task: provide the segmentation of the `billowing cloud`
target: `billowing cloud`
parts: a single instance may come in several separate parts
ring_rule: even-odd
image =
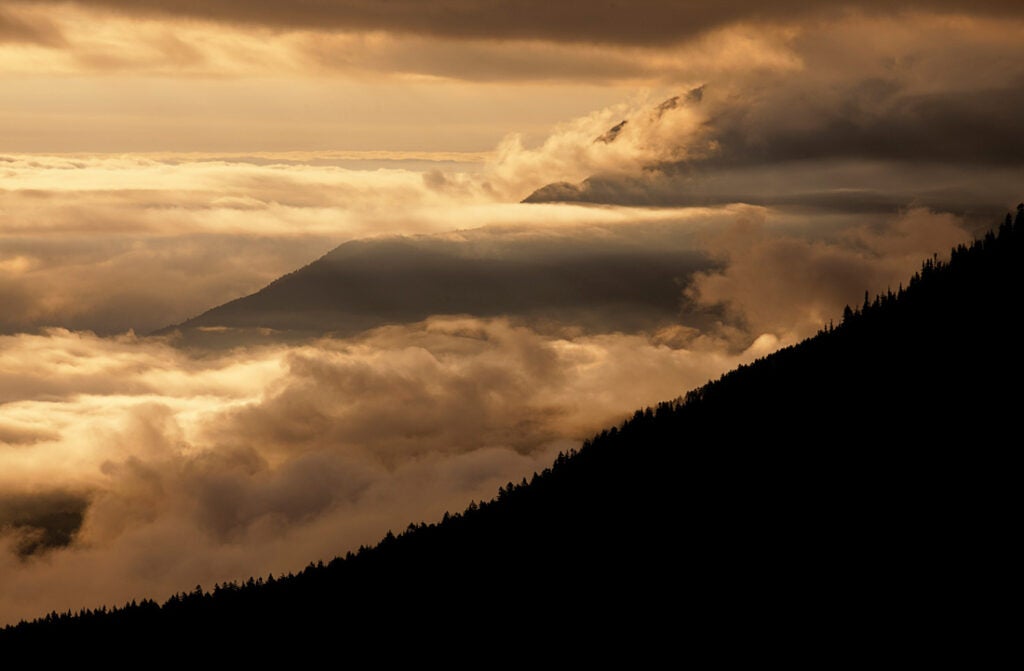
[[[316,159],[358,161],[313,154],[276,162],[274,156],[200,160],[185,156],[57,157],[18,155],[0,157],[5,189],[0,190],[0,333],[54,326],[114,333],[132,329],[142,333],[184,321],[222,303],[259,290],[273,280],[316,259],[342,242],[374,235],[438,234],[461,228],[479,231],[412,239],[401,249],[384,250],[384,243],[361,243],[352,247],[371,251],[342,259],[345,273],[360,284],[347,299],[357,330],[394,321],[417,321],[437,312],[469,312],[491,316],[542,309],[567,309],[565,276],[574,267],[592,276],[603,273],[602,264],[635,265],[642,259],[652,262],[618,296],[641,295],[659,268],[667,283],[656,294],[670,312],[676,286],[671,282],[699,265],[699,254],[689,247],[693,231],[728,216],[728,210],[665,211],[563,206],[528,207],[512,202],[525,184],[501,161],[486,163],[421,158],[417,170],[392,157],[392,168],[380,168],[380,158],[369,157],[367,170],[315,164]],[[391,315],[386,306],[402,298],[398,275],[379,277],[375,262],[392,263],[420,282],[447,274],[452,281],[472,270],[502,296],[482,292],[471,301],[445,300],[441,286],[417,288],[440,299],[414,306],[415,291],[404,298],[405,309]],[[650,301],[640,300],[639,318]],[[446,258],[459,267],[443,268]],[[476,309],[491,300],[486,313]],[[571,264],[559,270],[559,258]]]
[[[1011,109],[1019,103],[1024,85],[1023,46],[1011,36],[1019,23],[1006,24],[974,18],[954,20],[924,15],[913,21],[879,23],[863,19],[845,21],[824,31],[804,30],[791,45],[804,64],[799,77],[768,76],[759,84],[743,80],[743,92],[733,90],[724,95],[743,95],[745,105],[729,105],[713,93],[712,132],[720,147],[713,159],[730,164],[837,158],[929,162],[956,162],[960,164],[1020,163],[1022,135]],[[875,38],[866,44],[863,36],[871,32]]]
[[[653,116],[650,111],[630,109],[622,132],[591,154],[621,144],[618,153],[631,158],[612,164],[577,162],[592,169],[585,177],[564,169],[564,177],[531,193],[529,202],[584,202],[635,205],[688,206],[743,202],[779,207],[808,207],[831,211],[892,211],[910,204],[988,217],[1019,200],[1019,183],[1024,174],[1024,134],[1013,111],[1024,93],[1024,48],[1009,28],[992,19],[922,16],[903,22],[853,16],[819,30],[807,25],[786,42],[793,59],[790,67],[708,77],[699,103],[684,106],[687,123],[666,123],[683,117],[677,115]]]
[[[844,305],[859,306],[864,291],[874,294],[897,290],[926,258],[936,255],[944,257],[967,237],[961,220],[947,213],[938,214],[922,209],[911,209],[880,226],[867,225],[843,227],[826,236],[810,238],[772,223],[766,210],[752,207],[744,217],[709,236],[709,247],[721,255],[724,269],[698,273],[685,293],[699,304],[725,306],[724,332],[741,335],[740,342],[747,342],[752,334],[769,333],[789,343],[811,335],[829,321],[836,319]]]
[[[933,253],[943,254],[1020,197],[1022,143],[1016,116],[1024,74],[1020,2],[643,2],[634,4],[470,2],[161,2],[157,1],[6,2],[0,16],[0,142],[13,154],[0,161],[0,386],[0,621],[150,596],[304,565],[377,540],[389,528],[439,517],[548,465],[554,455],[643,405],[674,397],[736,365],[811,334],[869,292],[893,289]],[[353,239],[329,257],[353,279],[347,300],[374,318],[340,334],[307,333],[289,342],[276,331],[248,346],[204,350],[183,338],[136,336],[250,292]],[[234,325],[213,321],[201,333],[235,335]],[[609,296],[650,317],[636,320]],[[71,155],[73,151],[154,153]]]
[[[502,319],[486,320],[450,317],[376,330],[354,340],[325,340],[297,347],[275,346],[193,356],[161,341],[131,337],[105,338],[55,329],[43,335],[0,336],[0,493],[0,623],[49,611],[150,596],[161,598],[184,587],[301,568],[312,559],[331,556],[375,541],[387,530],[463,508],[469,500],[493,496],[498,486],[547,467],[555,455],[642,404],[671,398],[740,362],[765,353],[775,341],[762,339],[746,352],[725,355],[681,329],[651,335],[545,336]]]
[[[781,166],[778,177],[801,186],[797,193],[761,184],[755,167],[702,181],[724,189],[712,208],[702,208],[665,188],[664,198],[685,201],[680,209],[649,208],[650,202],[637,198],[638,208],[503,203],[521,194],[525,185],[558,173],[583,174],[602,165],[642,173],[647,159],[677,155],[671,139],[698,126],[699,89],[669,106],[641,108],[610,142],[594,141],[617,112],[609,109],[567,125],[537,149],[503,147],[486,163],[448,164],[428,170],[361,170],[268,159],[197,160],[184,158],[7,156],[3,163],[7,190],[0,192],[0,293],[6,309],[0,312],[0,331],[13,332],[52,326],[116,333],[131,329],[142,333],[187,320],[217,305],[255,291],[345,241],[372,235],[419,236],[348,243],[319,262],[335,268],[330,292],[335,320],[321,318],[302,307],[327,290],[313,285],[265,309],[288,311],[269,321],[252,312],[238,320],[207,319],[198,326],[261,326],[352,333],[381,324],[415,322],[434,314],[516,315],[597,329],[635,331],[682,319],[706,319],[682,314],[679,298],[693,271],[708,268],[703,231],[729,226],[743,210],[723,202],[770,200],[772,216],[809,233],[841,212],[864,216],[881,227],[893,211],[928,194],[941,199],[932,206],[957,213],[998,200],[1015,185],[1013,169],[980,171],[968,180],[956,169],[936,167],[911,176],[890,175],[885,165],[853,165],[824,172],[814,165]],[[976,190],[923,190],[937,183],[968,185]],[[851,189],[849,183],[870,177],[869,188]],[[873,277],[862,276],[863,286],[874,286]],[[814,205],[808,214],[791,208]],[[620,188],[616,199],[629,202]]]
[[[554,455],[645,404],[673,398],[737,365],[813,333],[870,289],[896,288],[926,258],[967,238],[961,219],[917,209],[870,219],[841,214],[808,217],[761,207],[739,206],[701,214],[679,238],[679,212],[660,222],[500,228],[427,236],[422,245],[498,251],[509,261],[558,256],[562,244],[581,256],[631,244],[641,250],[674,244],[716,256],[721,267],[696,273],[689,287],[678,287],[680,303],[703,322],[681,320],[638,332],[585,333],[568,321],[558,328],[534,328],[524,320],[451,315],[377,328],[355,336],[211,351],[175,348],[173,338],[103,337],[57,329],[34,335],[0,335],[0,620],[9,621],[50,611],[166,594],[195,585],[291,570],[377,540],[385,531],[443,515],[548,465]]]
[[[299,569],[309,561],[375,542],[385,531],[443,515],[548,465],[554,455],[641,406],[672,398],[737,365],[811,333],[869,288],[910,275],[921,259],[966,237],[955,217],[916,211],[863,224],[849,216],[810,219],[747,205],[709,213],[681,239],[665,235],[679,226],[679,212],[660,222],[533,228],[512,228],[454,233],[425,238],[424,244],[498,248],[511,260],[557,255],[560,243],[599,251],[631,244],[642,250],[673,243],[703,249],[724,263],[718,271],[701,274],[681,299],[718,320],[702,326],[677,322],[650,331],[585,334],[570,324],[545,331],[506,317],[435,316],[420,322],[381,327],[353,337],[212,351],[177,349],[172,340],[125,335],[105,338],[60,329],[0,339],[0,622],[50,611],[165,595],[194,585]]]
[[[0,159],[5,185],[0,195],[0,301],[0,331],[28,330],[44,326],[60,326],[112,333],[132,328],[144,332],[183,320],[213,306],[252,291],[319,256],[343,240],[400,227],[403,231],[430,230],[435,226],[412,213],[417,209],[440,210],[452,200],[424,187],[420,173],[400,170],[354,170],[287,163],[256,163],[132,157],[79,158],[20,155]]]
[[[952,158],[984,162],[1019,154],[1012,113],[1022,80],[1019,8],[1011,3],[966,8],[954,3],[876,3],[848,11],[846,4],[806,10],[672,3],[633,10],[587,7],[579,15],[607,14],[608,30],[620,29],[622,16],[638,17],[650,39],[594,43],[576,20],[560,24],[573,41],[524,31],[499,38],[486,32],[458,37],[423,29],[405,33],[401,22],[371,30],[358,21],[348,28],[327,18],[284,30],[256,5],[227,3],[218,10],[194,4],[176,11],[124,2],[115,12],[93,4],[62,4],[59,14],[47,3],[17,3],[18,22],[52,22],[67,44],[52,49],[18,43],[0,44],[0,66],[6,85],[0,88],[0,139],[10,151],[94,151],[359,149],[488,150],[511,130],[525,134],[524,145],[532,150],[557,121],[610,105],[646,89],[654,102],[706,83],[705,133],[675,137],[676,149],[715,142],[718,162],[765,162],[841,155],[853,158]],[[346,14],[345,4],[315,3],[282,13],[288,16]],[[372,3],[386,13],[426,20],[422,8],[410,13],[402,3]],[[211,20],[234,13],[252,20],[243,26]],[[491,17],[501,15],[468,2],[463,8]],[[512,3],[524,22],[545,23]],[[679,39],[658,41],[659,30],[676,31]],[[550,181],[577,181],[586,177],[566,174]],[[657,20],[663,10],[679,20]]]

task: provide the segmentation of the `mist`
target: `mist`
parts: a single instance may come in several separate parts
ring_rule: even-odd
[[[565,4],[574,21],[550,22],[552,9],[496,16],[475,2],[455,2],[462,26],[404,3],[300,3],[285,12],[277,3],[209,2],[173,10],[165,3],[65,2],[14,2],[0,10],[1,120],[0,191],[0,625],[52,612],[114,604],[303,568],[493,495],[642,407],[675,398],[733,368],[814,334],[870,294],[898,289],[927,260],[986,230],[1022,199],[1024,140],[1017,113],[1024,73],[1019,5],[1012,3],[786,3],[766,10],[761,3],[647,3],[631,14]]]

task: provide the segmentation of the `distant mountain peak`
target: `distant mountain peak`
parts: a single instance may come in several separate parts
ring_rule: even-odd
[[[558,457],[539,474],[499,487],[497,495],[430,523],[412,521],[403,533],[387,532],[379,542],[286,575],[195,588],[166,599],[46,615],[0,629],[0,647],[6,653],[47,649],[108,651],[128,640],[174,654],[186,640],[205,652],[241,660],[298,650],[335,655],[341,639],[347,652],[378,654],[381,621],[404,643],[398,653],[450,652],[437,643],[459,637],[503,646],[522,623],[559,634],[543,642],[545,653],[578,655],[596,635],[660,656],[678,653],[680,628],[732,642],[736,632],[791,637],[793,647],[806,647],[803,631],[822,636],[848,631],[851,646],[871,638],[877,628],[903,635],[909,621],[929,632],[960,623],[958,613],[996,612],[1019,563],[1009,544],[1019,523],[1017,445],[1022,357],[1006,335],[1007,320],[1021,303],[1024,280],[1024,203],[986,238],[954,249],[948,262],[931,259],[895,294],[890,290],[813,337],[736,369],[678,398],[648,407]],[[438,603],[456,613],[487,613],[460,621],[454,635],[451,618],[436,616]],[[669,613],[651,603],[686,603],[687,613]],[[521,607],[503,607],[508,594],[526,594]]]
[[[703,97],[704,85],[692,89],[682,96],[674,96],[660,103],[654,108],[655,118],[660,119],[667,112],[688,103],[699,103]],[[624,127],[628,124],[628,119],[619,122],[594,140],[594,143],[602,143],[607,144],[615,141],[622,131]]]
[[[629,120],[622,120],[603,134],[594,140],[595,143],[610,143],[616,139],[621,131],[627,124]]]
[[[680,98],[679,96],[675,96],[668,99],[659,104],[655,109],[658,117],[659,118],[667,111],[678,107]]]

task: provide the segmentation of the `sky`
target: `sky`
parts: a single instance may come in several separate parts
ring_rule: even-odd
[[[0,7],[0,625],[57,611],[166,596],[201,585],[296,570],[494,495],[499,486],[546,468],[557,455],[644,406],[674,398],[736,366],[812,335],[869,292],[896,289],[927,259],[986,230],[1024,198],[1024,6],[1014,1],[715,2],[335,1],[5,0]],[[333,269],[321,281],[355,298],[329,319],[307,309],[301,334],[240,303],[254,334],[214,312],[206,321],[187,321],[315,262]]]

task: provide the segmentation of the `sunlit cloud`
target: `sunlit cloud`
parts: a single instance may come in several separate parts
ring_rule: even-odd
[[[723,256],[723,271],[698,272],[687,294],[700,304],[725,306],[724,333],[742,334],[740,342],[746,342],[752,334],[769,333],[787,343],[811,336],[827,322],[836,322],[844,305],[859,307],[863,292],[897,291],[919,267],[922,260],[937,254],[945,258],[951,248],[966,241],[967,235],[962,222],[950,214],[913,209],[891,219],[883,227],[864,225],[839,228],[831,236],[810,238],[772,223],[767,210],[752,208],[744,216],[708,237],[709,249]]]
[[[180,155],[148,156],[75,156],[7,155],[0,158],[5,181],[0,199],[0,285],[9,308],[0,314],[0,331],[21,331],[52,326],[116,333],[131,329],[144,333],[185,320],[219,304],[257,290],[282,275],[306,264],[345,241],[376,235],[442,234],[457,229],[508,228],[496,241],[526,236],[531,228],[552,230],[549,244],[572,245],[602,227],[677,224],[683,239],[691,228],[712,225],[723,211],[585,207],[557,205],[521,205],[515,202],[535,184],[526,175],[556,175],[565,170],[587,171],[549,158],[557,151],[549,146],[544,151],[471,157],[468,161],[453,161],[458,155],[411,155],[418,169],[378,167],[381,160],[399,160],[395,155],[292,154],[226,158]],[[338,159],[357,166],[363,159],[372,170],[329,165]],[[579,163],[589,167],[604,159],[582,156]]]
[[[164,342],[133,337],[103,338],[56,329],[41,335],[0,336],[0,389],[13,390],[0,404],[0,501],[49,495],[60,509],[72,494],[89,503],[72,543],[26,559],[0,552],[0,620],[7,621],[50,609],[171,592],[183,584],[229,580],[245,574],[290,570],[314,557],[328,557],[376,540],[384,530],[461,509],[469,500],[493,496],[497,486],[545,468],[558,451],[569,449],[603,425],[620,420],[635,403],[657,403],[764,352],[758,347],[734,355],[667,345],[664,336],[615,335],[569,338],[544,336],[506,321],[459,317],[385,328],[353,340],[325,340],[299,347],[270,346],[195,357]],[[0,537],[12,548],[23,539],[15,527]],[[74,580],[84,569],[90,572],[90,581]]]
[[[942,255],[1020,200],[1024,148],[1019,119],[1024,53],[1020,2],[638,2],[627,8],[589,2],[240,2],[169,3],[155,0],[7,1],[0,11],[0,356],[0,624],[49,612],[166,595],[192,586],[298,569],[480,499],[549,465],[555,455],[642,407],[675,397],[727,370],[812,334],[870,293],[894,289],[934,254]],[[255,322],[248,334],[216,320],[186,332],[145,335],[246,295],[343,245],[372,272],[348,274],[367,318],[348,329],[313,328],[299,336]],[[584,297],[665,291],[643,320],[600,300],[576,310],[548,300],[568,283]],[[410,292],[385,260],[400,262],[415,280],[457,276],[467,258],[481,282]],[[417,297],[418,306],[391,300],[386,291]],[[580,286],[597,275],[608,285]]]

